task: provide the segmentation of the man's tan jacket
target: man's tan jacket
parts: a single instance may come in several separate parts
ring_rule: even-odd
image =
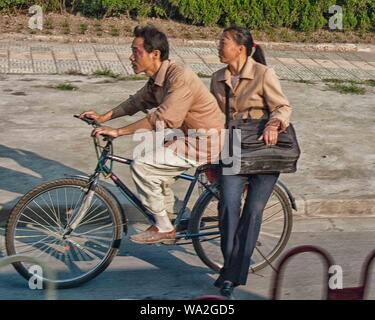
[[[171,62],[166,59],[162,64],[156,75],[148,81],[145,86],[127,100],[114,109],[114,116],[133,115],[139,111],[148,112],[147,119],[155,130],[156,125],[162,123],[166,128],[181,129],[184,135],[167,144],[167,146],[172,148],[179,155],[204,163],[218,159],[223,143],[220,138],[220,132],[224,127],[225,120],[224,115],[220,109],[217,102],[214,97],[199,78],[191,69]],[[196,133],[188,132],[188,130],[202,130]],[[211,135],[206,133],[211,129]]]

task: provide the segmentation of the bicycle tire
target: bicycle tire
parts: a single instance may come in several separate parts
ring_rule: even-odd
[[[283,212],[284,221],[281,235],[276,245],[265,257],[262,261],[250,265],[249,272],[255,272],[261,270],[275,260],[286,246],[291,234],[293,221],[292,216],[292,206],[285,192],[276,184],[270,199],[275,195],[279,199]],[[215,194],[207,190],[203,193],[201,195],[196,202],[192,211],[192,217],[190,221],[188,229],[190,234],[195,234],[200,232],[201,227],[205,228],[203,216],[207,207],[212,200],[219,198],[218,186],[214,186]],[[223,264],[217,261],[221,259],[213,259],[201,243],[203,243],[210,240],[198,238],[193,239],[193,245],[196,252],[202,262],[214,271],[219,272]],[[219,245],[220,254],[222,260],[221,251]],[[253,252],[260,249],[256,248]],[[258,237],[257,248],[259,241]],[[217,218],[217,225],[218,223],[218,216]],[[262,232],[261,228],[260,235]]]
[[[63,280],[52,280],[43,278],[43,282],[53,282],[56,288],[69,288],[76,287],[96,277],[106,269],[116,255],[120,246],[122,235],[122,218],[117,204],[110,194],[103,188],[98,185],[95,190],[95,195],[108,209],[109,216],[113,219],[113,238],[103,260],[98,263],[93,269],[79,277]],[[18,254],[16,247],[16,241],[15,235],[17,226],[21,216],[29,218],[32,214],[27,215],[23,214],[26,207],[35,199],[39,196],[60,188],[65,187],[79,188],[83,191],[88,185],[88,180],[72,178],[70,179],[61,179],[55,180],[39,185],[23,196],[16,205],[12,211],[7,222],[6,229],[6,249],[8,255]],[[29,272],[27,267],[21,262],[12,263],[17,272],[27,280],[32,276]],[[47,221],[46,216],[42,220]],[[52,205],[53,210],[55,210],[53,203]],[[60,209],[60,201],[58,206]],[[90,250],[85,249],[89,252]]]

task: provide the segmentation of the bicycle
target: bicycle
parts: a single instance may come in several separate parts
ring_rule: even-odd
[[[110,178],[130,202],[153,224],[154,220],[151,212],[145,208],[139,199],[112,171],[113,161],[130,166],[133,160],[113,155],[113,139],[109,137],[102,138],[106,145],[101,145],[101,140],[93,136],[94,145],[98,161],[94,172],[89,176],[72,176],[47,182],[35,187],[21,198],[11,212],[6,228],[6,249],[8,255],[26,254],[44,261],[53,269],[55,280],[40,276],[47,283],[53,281],[56,288],[68,288],[78,286],[94,278],[106,269],[116,255],[120,247],[123,233],[127,234],[128,224],[126,213],[114,193],[99,181],[100,175]],[[175,245],[192,244],[196,253],[205,264],[217,273],[220,269],[223,261],[220,246],[219,220],[217,207],[219,196],[216,171],[218,166],[207,164],[196,169],[194,175],[183,173],[177,177],[191,182],[183,199],[183,203],[173,223],[177,231]],[[262,227],[255,251],[252,258],[249,272],[255,272],[270,264],[281,252],[289,239],[292,227],[292,208],[296,209],[294,198],[284,184],[278,181],[264,211]],[[183,216],[194,189],[198,183],[202,192],[194,204],[188,220]],[[31,275],[28,270],[29,264],[22,262],[16,262],[12,264],[24,278],[29,279]],[[93,120],[86,118],[80,119],[96,128],[101,125]],[[247,191],[245,187],[243,200]]]

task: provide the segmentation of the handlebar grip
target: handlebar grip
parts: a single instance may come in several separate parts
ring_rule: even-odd
[[[82,118],[81,119],[79,115],[73,115],[74,117],[79,119],[94,127],[101,127],[101,124],[97,122],[93,119],[88,118],[86,117]],[[109,136],[104,136],[103,134],[103,141],[106,141],[111,142],[115,139]]]
[[[74,115],[74,117],[79,119],[85,122],[90,125],[97,127],[100,127],[101,126],[100,123],[99,123],[93,119],[88,118],[86,117],[82,118],[81,119],[79,115]]]

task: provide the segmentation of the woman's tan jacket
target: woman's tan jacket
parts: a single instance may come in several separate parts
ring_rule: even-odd
[[[246,63],[243,68],[238,82],[235,88],[232,88],[231,79],[231,74],[227,67],[219,70],[213,74],[211,82],[211,92],[216,98],[221,109],[225,112],[225,83],[231,88],[230,93],[230,105],[231,111],[230,113],[232,118],[255,118],[253,119],[269,118],[270,122],[277,118],[281,123],[280,131],[284,130],[288,127],[292,110],[288,100],[282,91],[280,83],[273,69],[262,64],[255,62],[252,58],[248,58]]]

